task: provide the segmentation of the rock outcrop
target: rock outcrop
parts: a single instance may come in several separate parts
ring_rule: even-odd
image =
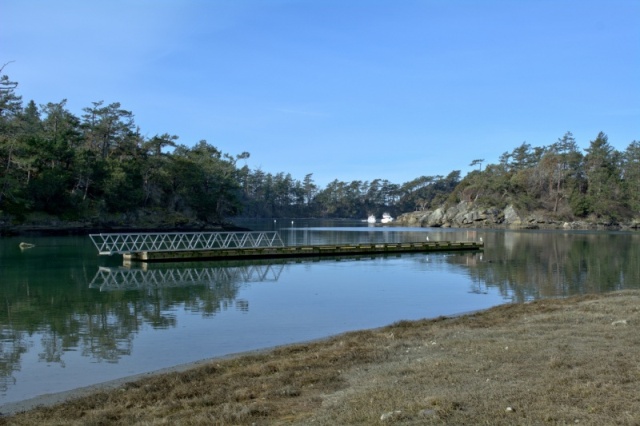
[[[393,222],[397,226],[424,227],[484,228],[536,229],[640,229],[640,218],[624,224],[606,222],[595,220],[570,222],[554,219],[543,213],[537,212],[529,212],[525,213],[519,212],[514,206],[510,205],[503,209],[480,207],[471,202],[462,201],[458,204],[447,208],[443,207],[427,211],[418,211],[402,214]]]

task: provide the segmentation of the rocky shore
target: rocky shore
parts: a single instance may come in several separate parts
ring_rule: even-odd
[[[405,213],[399,216],[393,223],[397,226],[422,227],[479,228],[535,229],[593,230],[640,230],[640,217],[621,223],[592,218],[588,220],[574,221],[565,221],[551,218],[547,212],[520,212],[510,204],[505,209],[480,207],[471,202],[464,201],[454,206],[448,207],[440,207],[434,210],[428,210]]]
[[[640,230],[640,216],[623,222],[618,222],[593,217],[582,220],[567,221],[555,218],[547,211],[520,211],[511,204],[504,208],[478,206],[471,202],[463,201],[453,206],[442,206],[433,210],[424,210],[405,213],[398,216],[391,225],[397,226],[420,227],[467,228],[543,229],[566,230],[625,230],[636,231]],[[241,231],[247,229],[238,227],[231,223],[206,223],[179,215],[155,211],[146,211],[142,210],[131,214],[122,214],[88,220],[68,221],[50,216],[38,215],[17,223],[9,218],[0,216],[0,236],[11,236],[35,234],[42,235],[85,235],[91,233],[106,232],[211,231]]]

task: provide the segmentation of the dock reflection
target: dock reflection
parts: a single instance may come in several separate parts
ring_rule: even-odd
[[[284,268],[285,264],[246,264],[238,266],[181,267],[174,268],[145,266],[141,268],[113,267],[100,267],[88,287],[104,291],[127,290],[138,290],[161,287],[210,286],[220,286],[221,284],[240,283],[277,282]]]

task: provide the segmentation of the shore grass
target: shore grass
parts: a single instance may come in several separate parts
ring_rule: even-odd
[[[422,425],[434,424],[505,425],[573,424],[590,425],[640,425],[640,290],[628,290],[608,294],[544,300],[523,304],[511,304],[460,317],[401,322],[379,329],[348,333],[317,342],[293,345],[222,360],[212,360],[190,370],[156,375],[49,407],[42,407],[0,419],[0,425],[369,425],[381,424]]]

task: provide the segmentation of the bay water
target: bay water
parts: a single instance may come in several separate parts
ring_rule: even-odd
[[[475,230],[370,226],[361,221],[279,220],[237,222],[242,226],[258,231],[277,230],[287,245],[432,241],[484,241],[483,251],[252,261],[204,261],[123,266],[121,256],[99,256],[88,236],[58,237],[8,237],[0,239],[0,405],[211,358],[321,338],[353,330],[374,328],[400,321],[459,314],[503,304],[640,287],[640,234],[619,232]],[[20,249],[20,242],[33,244],[32,248]]]

